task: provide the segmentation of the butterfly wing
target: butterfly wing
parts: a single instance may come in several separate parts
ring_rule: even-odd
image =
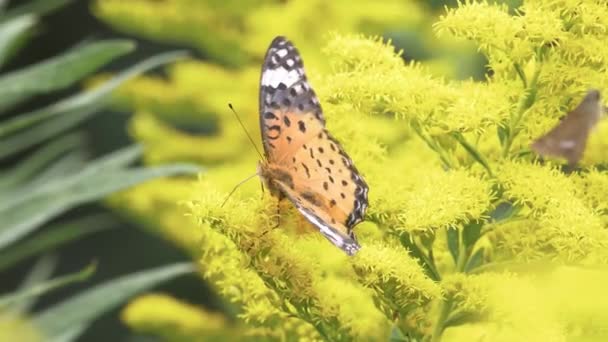
[[[344,250],[347,254],[352,255],[360,249],[352,230],[339,221],[339,217],[345,216],[345,213],[336,207],[332,207],[331,200],[319,193],[315,193],[313,189],[307,188],[305,184],[299,184],[295,185],[287,184],[277,179],[274,183],[308,221],[315,225],[326,238],[336,246]]]
[[[324,121],[319,103],[313,89],[309,85],[304,71],[302,59],[294,45],[283,37],[276,37],[272,42],[266,54],[261,74],[259,99],[260,109],[260,126],[265,153],[269,162],[280,160],[291,154],[299,147],[295,141],[297,134],[306,133],[306,128],[302,126],[301,119],[302,114],[311,114],[324,125]],[[300,146],[303,143],[299,139]]]
[[[352,228],[363,220],[368,202],[368,187],[342,147],[326,130],[322,111],[313,89],[308,83],[305,75],[301,58],[293,45],[283,37],[277,37],[271,44],[267,53],[262,71],[260,91],[260,122],[265,151],[267,158],[269,182],[276,187],[292,201],[298,210],[326,236],[330,241],[350,254],[354,253],[359,247],[352,233]]]
[[[562,157],[568,160],[570,165],[574,165],[582,158],[590,131],[600,118],[602,110],[599,91],[595,90],[590,90],[580,104],[572,111],[556,126],[546,134],[535,141],[531,146],[534,151],[544,156]]]
[[[569,114],[556,126],[546,134],[535,141],[531,146],[534,151],[541,155],[546,156],[561,157],[566,159],[572,165],[577,163],[582,157],[586,144],[587,139],[589,134],[589,130],[584,122],[577,120]]]

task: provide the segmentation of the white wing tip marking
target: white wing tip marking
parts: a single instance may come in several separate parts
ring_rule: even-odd
[[[274,69],[268,69],[263,72],[261,83],[264,86],[269,86],[273,88],[276,88],[282,83],[289,88],[290,87],[301,79],[301,76],[297,69],[288,70],[282,67]]]

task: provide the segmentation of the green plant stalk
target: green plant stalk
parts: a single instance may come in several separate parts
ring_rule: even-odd
[[[472,145],[468,142],[460,132],[455,132],[451,134],[463,148],[479,163],[486,169],[490,177],[494,177],[491,169],[487,161],[483,155]]]
[[[523,69],[519,63],[514,63],[514,68],[521,80],[523,84],[524,88],[526,88],[528,87],[528,83],[527,78]]]
[[[536,69],[532,78],[528,86],[525,90],[524,93],[520,99],[516,113],[511,116],[511,120],[509,126],[509,133],[503,146],[502,157],[505,158],[508,156],[513,141],[520,131],[519,124],[523,115],[532,105],[535,101],[536,97],[538,80],[542,67],[539,65]]]
[[[110,224],[114,222],[107,216],[103,215],[97,215],[74,220],[74,221],[61,224],[57,227],[49,227],[55,229],[49,229],[35,237],[6,250],[0,251],[0,272],[27,258],[40,254],[45,251],[63,244],[88,235],[96,233],[102,230],[111,228]]]
[[[430,148],[438,154],[445,167],[448,169],[453,169],[453,164],[443,148],[434,141],[431,137],[427,136],[425,132],[423,132],[422,128],[416,123],[411,125],[417,134],[427,145]]]
[[[0,297],[0,308],[2,308],[25,299],[43,294],[53,290],[73,283],[85,281],[86,280],[95,273],[96,267],[96,262],[92,262],[82,270],[72,274],[57,278],[45,283],[28,288],[11,295]]]
[[[452,310],[453,303],[451,299],[446,299],[441,302],[439,308],[439,312],[436,324],[433,330],[433,333],[431,338],[431,342],[437,342],[441,341],[441,337],[448,321],[448,319]],[[469,256],[469,251],[465,245],[464,240],[463,232],[461,229],[459,232],[460,238],[459,236],[458,251],[459,249],[458,257],[456,265],[456,272],[460,273],[464,272]]]

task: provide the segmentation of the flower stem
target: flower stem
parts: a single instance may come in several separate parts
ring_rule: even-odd
[[[441,341],[441,337],[446,326],[445,326],[448,319],[452,310],[453,304],[452,299],[445,299],[440,303],[439,310],[439,314],[433,332],[431,339],[431,342],[437,342]],[[456,266],[456,272],[461,273],[464,271],[467,261],[469,257],[467,249],[464,242],[463,233],[461,229],[460,236],[458,246],[459,251]]]
[[[536,99],[538,79],[541,71],[541,65],[538,65],[530,82],[521,97],[515,114],[511,116],[509,127],[509,133],[503,146],[502,155],[504,159],[508,156],[510,149],[515,138],[520,131],[519,125],[524,113],[533,105]],[[515,69],[519,72],[517,73],[523,72],[520,67]],[[525,80],[525,74],[523,76]]]

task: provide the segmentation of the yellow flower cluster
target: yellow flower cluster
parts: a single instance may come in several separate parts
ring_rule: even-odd
[[[246,340],[382,340],[395,335],[436,341],[601,340],[608,338],[605,298],[597,286],[608,279],[608,227],[607,122],[601,122],[591,137],[580,169],[566,175],[554,161],[541,161],[529,151],[530,142],[553,127],[559,118],[577,105],[588,88],[598,88],[608,97],[608,5],[603,1],[548,0],[526,1],[516,9],[490,1],[464,1],[441,16],[433,29],[445,39],[452,35],[473,41],[488,61],[485,81],[451,80],[437,75],[425,62],[406,62],[389,40],[349,32],[380,33],[404,20],[418,26],[425,11],[412,3],[389,1],[381,4],[311,1],[244,3],[241,8],[233,2],[162,1],[138,0],[128,9],[138,14],[126,22],[127,7],[114,0],[96,1],[95,12],[115,26],[162,40],[186,43],[209,53],[210,60],[241,67],[233,69],[193,60],[171,66],[167,79],[148,77],[133,81],[116,94],[116,106],[137,109],[130,126],[132,135],[146,146],[147,163],[181,160],[197,161],[206,168],[196,186],[184,179],[157,181],[113,197],[109,202],[187,248],[199,260],[202,277],[233,307],[237,318],[231,326],[219,317],[203,322],[210,314],[167,298],[145,297],[128,307],[123,317],[135,329],[153,332],[169,340],[197,341],[196,332]],[[233,102],[251,135],[258,136],[257,90],[260,58],[273,35],[272,20],[301,50],[309,79],[321,101],[329,130],[341,142],[370,187],[368,220],[354,230],[363,248],[351,259],[330,244],[286,200],[279,204],[267,193],[261,195],[258,182],[245,183],[222,205],[234,185],[255,172],[257,155],[226,106]],[[159,301],[178,317],[169,317],[150,307]],[[229,20],[239,25],[239,35],[221,24]],[[188,327],[171,334],[168,326]],[[319,23],[320,11],[328,18]]]
[[[229,324],[222,315],[208,312],[163,294],[146,294],[132,301],[122,313],[122,319],[129,325],[137,327],[138,331],[169,337],[175,341],[206,341],[216,338],[229,338],[231,330],[226,329]],[[233,331],[233,337],[238,336],[238,331]]]

